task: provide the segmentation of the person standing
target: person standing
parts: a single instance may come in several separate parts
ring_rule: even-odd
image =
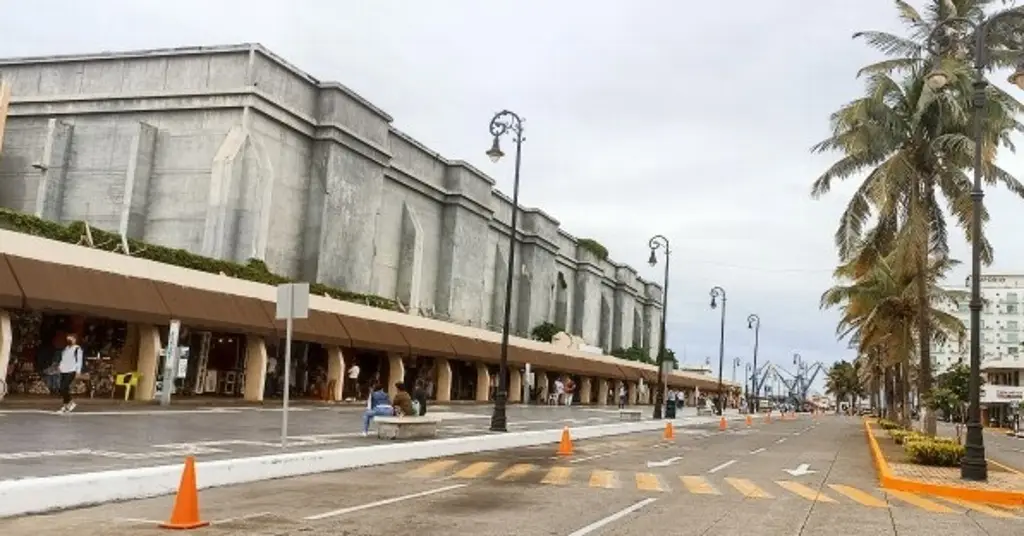
[[[565,385],[563,382],[561,377],[557,377],[554,383],[555,391],[555,397],[551,401],[552,405],[561,405],[565,391]]]
[[[345,387],[346,392],[351,393],[349,400],[356,400],[361,397],[358,388],[358,382],[360,371],[358,364],[354,364],[348,369],[346,381],[347,385]]]
[[[84,359],[82,348],[77,343],[77,337],[74,333],[66,335],[67,344],[62,351],[58,367],[60,375],[60,391],[63,401],[63,405],[58,411],[58,413],[68,413],[74,410],[76,405],[71,396],[71,387],[74,380],[82,370]]]
[[[565,388],[565,393],[564,406],[571,406],[573,402],[576,386],[575,382],[571,377],[567,377],[564,388]]]

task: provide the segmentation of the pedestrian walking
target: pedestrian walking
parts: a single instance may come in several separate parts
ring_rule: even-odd
[[[60,360],[58,365],[58,369],[60,376],[60,382],[59,387],[63,402],[62,406],[57,413],[68,413],[74,410],[76,405],[71,396],[71,387],[74,380],[82,371],[84,359],[82,348],[77,343],[77,337],[74,333],[66,335],[67,344],[62,351]]]

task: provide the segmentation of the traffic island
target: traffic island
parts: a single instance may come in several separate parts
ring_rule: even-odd
[[[909,459],[904,449],[880,427],[877,421],[868,419],[864,421],[866,436],[881,487],[892,490],[927,494],[969,501],[1014,506],[1024,506],[1024,475],[1009,468],[995,463],[989,463],[987,482],[977,482],[961,480],[959,467],[941,467],[918,464]]]

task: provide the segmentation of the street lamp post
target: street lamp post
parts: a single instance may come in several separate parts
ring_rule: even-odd
[[[710,292],[711,300],[710,305],[713,310],[717,306],[716,299],[721,299],[720,343],[719,348],[719,358],[718,393],[716,407],[719,415],[723,415],[723,407],[724,397],[723,386],[724,350],[725,325],[727,296],[725,290],[721,287],[715,285]]]
[[[961,462],[961,478],[965,480],[982,481],[987,479],[987,468],[980,410],[980,370],[981,350],[980,313],[983,306],[980,289],[982,249],[983,177],[983,154],[984,146],[982,113],[986,107],[988,82],[984,74],[990,64],[988,45],[989,32],[997,22],[1004,22],[1012,18],[1024,19],[1024,8],[1014,8],[997,13],[982,21],[961,17],[955,17],[944,20],[933,29],[927,40],[928,45],[935,43],[940,28],[944,30],[953,25],[969,26],[974,33],[974,77],[971,94],[971,126],[974,148],[971,226],[971,260],[970,341],[969,411],[964,456]],[[950,82],[952,77],[940,67],[927,75],[927,84],[934,91],[940,90]],[[1008,81],[1024,90],[1024,68],[1019,65]]]
[[[753,329],[755,338],[753,352],[753,363],[752,367],[753,375],[751,378],[753,397],[749,404],[751,413],[757,413],[759,410],[759,403],[758,399],[760,390],[758,385],[756,376],[758,372],[757,363],[759,340],[760,319],[757,314],[750,314],[747,319],[748,321],[748,329]]]
[[[736,370],[742,362],[740,358],[739,357],[735,357],[732,362],[732,382],[735,383],[736,381]]]
[[[744,400],[746,400],[748,408],[752,408],[753,406],[750,400],[753,384],[752,366],[749,362],[745,366],[744,389]]]
[[[490,431],[507,432],[508,364],[508,352],[510,332],[511,308],[513,285],[513,276],[515,272],[515,251],[519,206],[518,202],[519,194],[522,143],[524,139],[523,134],[523,119],[512,111],[504,110],[495,114],[490,123],[489,130],[493,138],[492,146],[486,153],[494,163],[505,155],[500,146],[500,138],[510,132],[516,146],[515,157],[513,195],[511,214],[510,245],[506,281],[498,380],[498,386],[495,396],[495,402],[491,420]]]
[[[667,393],[667,379],[663,370],[666,357],[666,326],[670,265],[670,253],[669,240],[662,235],[656,235],[649,240],[650,255],[649,263],[653,268],[657,263],[656,251],[664,247],[665,264],[664,271],[662,305],[658,357],[658,384],[655,395],[655,406],[653,410],[653,419],[662,419],[662,409]]]

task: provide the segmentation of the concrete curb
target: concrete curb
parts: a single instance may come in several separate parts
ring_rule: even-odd
[[[376,444],[372,446],[279,454],[196,463],[198,488],[202,489],[417,460],[556,443],[560,441],[561,429],[546,430],[441,439],[406,443]],[[172,494],[177,492],[183,466],[175,464],[151,467],[0,481],[0,518]],[[653,431],[664,429],[666,421],[648,421],[636,423],[621,423],[571,428],[572,437],[577,440]],[[674,427],[688,427],[711,424],[720,419],[691,417],[673,422]],[[737,420],[742,416],[727,416],[727,420]]]
[[[864,423],[866,435],[880,483],[882,488],[917,493],[922,493],[977,502],[1016,506],[1024,506],[1024,491],[1009,491],[971,488],[946,484],[937,484],[893,475],[887,461],[881,451],[870,425],[870,420],[864,419]]]

